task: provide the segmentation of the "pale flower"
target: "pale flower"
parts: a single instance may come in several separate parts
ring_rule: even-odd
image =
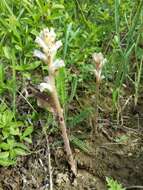
[[[59,40],[55,42],[55,49],[58,50],[62,45],[62,44],[61,40]]]
[[[93,71],[96,77],[96,80],[99,82],[106,77],[103,76],[105,75],[101,75],[101,70],[99,70],[98,73],[96,69],[95,68]]]
[[[104,55],[100,52],[101,53],[94,53],[93,56],[92,55],[95,65],[94,74],[95,72],[96,79],[98,82],[102,80],[104,77],[105,76],[101,75],[104,64],[108,61],[102,56]]]
[[[53,73],[59,69],[60,68],[64,67],[65,65],[63,60],[56,59],[51,66],[51,67]]]
[[[47,77],[44,77],[44,82],[49,83],[50,83],[50,79],[49,76],[45,76]]]
[[[54,91],[53,90],[53,89],[51,84],[46,82],[42,82],[44,83],[40,83],[40,85],[38,85],[38,89],[42,92],[46,90],[48,90],[50,92]]]
[[[45,28],[42,32],[41,30],[40,36],[47,44],[54,43],[56,38],[56,33],[55,33],[53,28],[50,29],[50,30],[47,28]]]
[[[102,53],[101,52],[99,53],[94,53],[93,56],[92,56],[96,66],[96,69],[102,69],[102,68],[106,62],[107,61],[106,58],[104,58]]]
[[[36,37],[35,41],[42,49],[46,51],[47,49],[48,51],[48,47],[43,38],[39,37]]]
[[[35,42],[42,48],[43,52],[39,51],[40,50],[35,50],[34,52],[34,56],[42,60],[46,63],[47,63],[49,67],[49,71],[50,71],[54,74],[58,69],[65,66],[63,60],[58,60],[60,59],[55,60],[55,56],[58,50],[62,45],[62,44],[61,40],[56,41],[56,35],[54,30],[52,27],[51,29],[45,28],[40,33],[38,37],[37,35]]]
[[[45,54],[38,50],[34,50],[34,51],[33,55],[38,58],[44,61],[45,63],[47,60],[47,58]]]
[[[54,42],[56,38],[56,34],[53,28],[52,27],[49,33],[49,37],[50,36],[52,42]]]
[[[100,64],[104,59],[103,55],[100,51],[100,53],[94,53],[93,56],[93,60],[96,62],[94,63],[99,63]]]
[[[53,45],[52,44],[50,49],[49,47],[49,54],[53,57],[56,55],[57,51],[62,45],[62,43],[60,39],[59,41],[56,41]]]
[[[35,38],[37,39],[34,41],[42,48],[48,58],[50,55],[53,58],[57,52],[58,49],[62,46],[62,42],[59,40],[60,41],[56,41],[56,35],[53,28],[50,29],[50,30],[48,28],[44,29],[43,31],[41,31],[39,36]]]

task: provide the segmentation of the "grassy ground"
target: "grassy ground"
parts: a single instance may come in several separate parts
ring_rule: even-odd
[[[66,67],[59,72],[56,79],[56,83],[61,104],[64,110],[65,117],[70,135],[70,139],[73,149],[89,154],[91,144],[89,143],[90,133],[95,112],[95,106],[96,86],[92,56],[93,52],[102,52],[107,61],[103,71],[105,77],[100,87],[99,102],[99,125],[103,130],[99,133],[107,138],[114,143],[118,143],[137,139],[141,140],[139,135],[142,117],[142,79],[143,39],[142,29],[143,19],[143,1],[95,0],[52,0],[0,0],[0,37],[1,41],[0,46],[0,99],[1,103],[0,108],[0,163],[3,167],[1,170],[7,171],[4,166],[14,165],[14,168],[20,167],[25,170],[23,162],[28,158],[30,167],[34,159],[41,159],[37,152],[47,148],[45,134],[45,130],[49,137],[53,158],[53,165],[59,165],[57,159],[63,143],[60,137],[58,127],[50,113],[38,107],[34,98],[26,99],[22,92],[27,86],[28,81],[33,84],[38,85],[48,73],[46,66],[40,61],[33,57],[33,52],[36,47],[35,38],[44,27],[54,27],[57,34],[57,38],[62,40],[63,46],[59,52],[57,57],[62,58],[65,62]],[[113,178],[118,179],[126,186],[127,180],[122,180],[120,176],[112,174],[115,172],[108,172],[105,165],[110,163],[103,162],[103,172],[102,176],[111,175]],[[131,135],[129,131],[120,132],[119,137],[114,130],[125,126],[134,130],[138,128],[138,132]],[[54,179],[56,178],[58,171],[65,173],[65,158],[63,168],[56,167],[54,175]],[[43,163],[46,163],[46,156],[42,151],[41,155],[44,155]],[[113,130],[106,128],[104,130],[104,126],[112,126]],[[48,173],[45,168],[41,178]],[[98,139],[96,145],[102,144],[101,139]],[[118,158],[114,158],[112,162],[119,162]],[[109,143],[103,136],[104,142]],[[10,170],[15,176],[14,169]],[[136,147],[135,152],[139,149],[141,147]],[[125,167],[128,165],[125,158]],[[135,116],[133,121],[129,118]],[[127,149],[123,149],[124,154]],[[36,172],[32,168],[31,172]],[[138,180],[136,185],[140,185]],[[133,164],[132,160],[128,163]],[[101,160],[99,155],[99,164]],[[15,189],[20,187],[11,187]],[[39,179],[40,184],[42,179]],[[28,186],[32,189],[34,187]]]

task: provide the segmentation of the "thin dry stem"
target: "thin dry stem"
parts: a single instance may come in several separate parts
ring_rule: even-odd
[[[48,157],[48,166],[49,174],[50,186],[50,190],[53,190],[53,183],[52,170],[51,157],[50,149],[48,137],[45,130],[44,131],[47,143]]]
[[[91,56],[93,56],[93,60],[95,65],[95,69],[93,70],[96,78],[96,87],[95,98],[96,96],[95,105],[95,116],[93,124],[92,134],[92,138],[93,142],[95,140],[95,136],[96,136],[99,129],[98,121],[99,117],[98,105],[99,103],[99,92],[100,94],[99,90],[100,84],[102,80],[105,77],[102,74],[102,70],[105,63],[106,63],[106,59],[104,58],[102,53],[100,52],[101,53],[96,53],[96,52]]]
[[[68,162],[71,168],[71,170],[76,177],[77,173],[77,172],[75,160],[74,160],[70,145],[69,140],[67,133],[67,130],[64,118],[63,111],[60,104],[56,88],[55,83],[55,79],[53,74],[50,69],[49,67],[49,78],[51,82],[52,88],[53,86],[53,91],[51,92],[51,96],[53,100],[56,114],[57,119],[60,126],[60,127],[62,134],[63,139],[66,153],[67,153],[67,156]]]
[[[96,95],[95,108],[95,121],[94,134],[96,134],[98,130],[99,127],[98,122],[99,112],[98,108],[99,98],[99,90],[100,82],[98,81],[96,81]]]
[[[99,127],[98,123],[99,115],[98,105],[99,101],[99,92],[100,82],[96,80],[96,86],[95,101],[95,114],[93,116],[92,130],[91,133],[92,131],[91,137],[92,141],[95,141],[95,136],[97,135]]]

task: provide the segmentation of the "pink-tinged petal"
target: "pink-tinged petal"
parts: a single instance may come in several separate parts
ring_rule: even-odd
[[[44,77],[44,82],[49,83],[50,83],[50,79],[49,76],[45,76],[47,77]]]
[[[44,61],[47,61],[47,58],[45,54],[38,50],[34,50],[34,51],[33,55],[38,58]]]

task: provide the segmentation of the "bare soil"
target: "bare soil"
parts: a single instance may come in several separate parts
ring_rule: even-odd
[[[139,114],[143,112],[140,109],[140,113],[136,113],[128,114],[126,125],[117,126],[111,125],[107,125],[103,127],[95,138],[94,142],[90,142],[90,138],[87,138],[86,142],[92,148],[88,154],[81,151],[82,150],[75,149],[74,155],[77,162],[78,173],[77,177],[73,182],[66,160],[65,155],[61,146],[51,150],[52,159],[53,175],[54,189],[57,190],[107,190],[106,177],[111,177],[119,182],[127,189],[139,189],[136,187],[143,187],[143,139],[142,130],[143,128],[142,115]],[[34,143],[33,144],[32,150],[34,150],[32,154],[25,157],[19,158],[17,165],[12,167],[5,168],[1,167],[0,170],[0,190],[44,190],[49,189],[49,181],[48,158],[48,154],[45,136],[41,133],[41,129],[35,133],[33,139]],[[52,143],[53,137],[49,137],[51,138],[50,142]]]

